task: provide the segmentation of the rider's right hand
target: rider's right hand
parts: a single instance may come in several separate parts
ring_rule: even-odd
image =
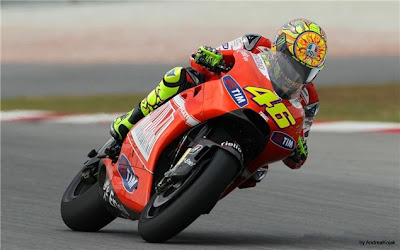
[[[192,54],[192,58],[194,59],[194,62],[206,68],[211,71],[216,72],[217,72],[221,71],[221,67],[224,66],[224,63],[222,54],[216,49],[206,46],[200,46],[196,53],[197,54]]]

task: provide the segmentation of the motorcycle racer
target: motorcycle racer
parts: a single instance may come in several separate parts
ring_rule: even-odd
[[[268,73],[276,93],[283,99],[298,99],[304,108],[305,116],[303,127],[303,136],[298,138],[297,146],[290,155],[282,161],[291,169],[298,169],[304,164],[308,156],[307,141],[311,125],[319,107],[319,98],[312,81],[324,66],[327,52],[327,39],[324,31],[314,22],[304,19],[296,19],[287,23],[279,30],[272,43],[268,38],[254,34],[247,34],[215,48],[200,46],[190,59],[191,67],[176,67],[167,72],[156,88],[152,91],[133,109],[127,113],[115,119],[111,124],[110,133],[117,141],[122,142],[129,131],[137,122],[171,98],[181,92],[187,89],[203,83],[210,79],[213,75],[218,74],[225,65],[232,66],[234,62],[233,53],[238,49],[245,49],[256,54],[266,51],[270,52],[269,57],[265,59],[268,66]],[[239,187],[241,188],[252,187],[264,178],[269,166],[264,166]],[[291,69],[285,71],[284,65],[279,60],[283,57],[289,60],[292,65]]]

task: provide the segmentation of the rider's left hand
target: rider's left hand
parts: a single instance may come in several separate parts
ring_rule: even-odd
[[[297,146],[293,151],[293,153],[288,157],[291,157],[294,162],[299,163],[307,159],[308,153],[307,141],[301,136],[299,136],[299,140],[297,142]]]
[[[298,140],[297,146],[289,156],[285,159],[283,161],[286,165],[293,169],[296,169],[301,167],[305,162],[308,156],[308,149],[306,141],[301,135]]]

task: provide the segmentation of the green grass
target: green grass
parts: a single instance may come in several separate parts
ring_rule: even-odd
[[[122,94],[120,95],[101,95],[79,96],[48,96],[44,97],[38,96],[30,96],[18,98],[6,99],[2,99],[1,104],[1,110],[14,110],[18,109],[31,110],[45,110],[68,114],[73,113],[99,113],[122,112],[126,112],[133,108],[136,104],[144,98],[146,94]]]
[[[383,121],[400,122],[400,83],[395,83],[391,84],[369,85],[333,86],[317,86],[320,102],[320,110],[317,116],[317,120],[327,121],[332,120],[378,121]],[[126,112],[133,108],[146,94],[122,94],[120,95],[101,95],[79,96],[50,96],[46,97],[36,96],[29,96],[20,98],[4,99],[1,100],[1,110],[13,110],[17,109],[36,110],[45,110],[68,114],[73,113],[107,113],[109,112],[122,113]]]
[[[320,111],[317,116],[317,120],[344,120],[367,121],[383,121],[400,122],[400,83],[391,83],[393,84],[370,85],[358,85],[329,87],[316,87],[320,98]]]

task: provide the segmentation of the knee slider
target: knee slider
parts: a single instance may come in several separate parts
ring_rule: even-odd
[[[186,82],[186,69],[182,67],[176,67],[166,73],[163,79],[165,86],[170,87],[176,87],[180,86]]]

